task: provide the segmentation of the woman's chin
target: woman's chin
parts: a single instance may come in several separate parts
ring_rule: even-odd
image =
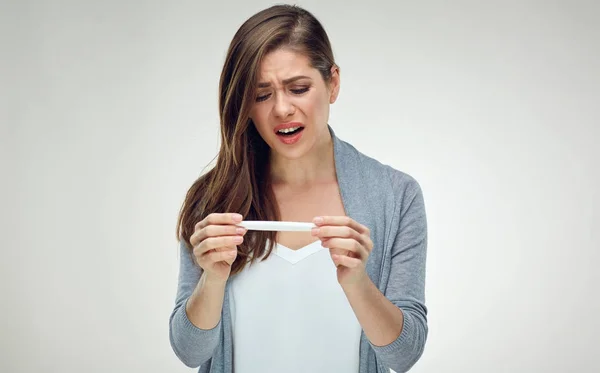
[[[308,150],[304,143],[302,142],[291,145],[284,144],[277,142],[271,146],[271,151],[273,155],[279,158],[289,160],[294,160],[301,159],[306,156]]]

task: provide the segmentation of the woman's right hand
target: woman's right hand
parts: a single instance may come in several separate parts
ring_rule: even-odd
[[[243,220],[241,214],[223,213],[213,213],[195,225],[194,232],[190,238],[190,242],[193,247],[193,253],[198,264],[204,271],[205,280],[213,282],[226,282],[229,277],[232,265],[237,255],[237,245],[243,242],[243,237],[247,230],[244,228],[235,226]]]

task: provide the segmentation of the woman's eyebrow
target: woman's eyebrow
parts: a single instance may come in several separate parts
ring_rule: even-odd
[[[300,76],[296,76],[286,79],[282,81],[283,85],[286,85],[300,79],[310,79],[310,77],[301,75]],[[265,88],[270,87],[271,83],[265,82],[259,82],[257,86],[259,88]]]

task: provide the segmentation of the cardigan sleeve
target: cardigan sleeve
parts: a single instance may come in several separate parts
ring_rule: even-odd
[[[407,372],[422,356],[428,333],[427,318],[427,309],[425,305],[425,284],[427,240],[427,221],[423,193],[417,181],[405,174],[403,182],[405,188],[396,207],[395,220],[399,224],[392,248],[389,279],[384,294],[391,302],[401,309],[403,316],[403,327],[401,333],[397,339],[388,345],[384,346],[371,345],[380,361],[387,367],[398,373]]]
[[[202,269],[193,262],[189,250],[185,247],[185,242],[181,240],[179,246],[179,252],[180,260],[177,290],[175,305],[169,320],[169,334],[171,347],[178,358],[188,367],[195,368],[200,366],[211,358],[219,342],[221,324],[221,320],[213,329],[207,330],[201,329],[192,324],[187,315],[186,308],[186,304],[198,283],[202,273]]]

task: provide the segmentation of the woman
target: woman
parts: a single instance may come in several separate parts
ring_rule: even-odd
[[[176,304],[170,319],[170,341],[176,355],[188,367],[200,367],[199,372],[369,372],[408,371],[422,355],[428,332],[424,294],[427,230],[423,196],[418,183],[408,175],[364,155],[338,137],[328,123],[329,106],[337,100],[341,78],[325,30],[311,14],[296,6],[273,6],[254,15],[240,27],[230,46],[220,80],[221,147],[215,167],[199,178],[189,190],[178,221],[181,257]],[[247,231],[239,226],[242,220],[311,221],[318,227],[311,232],[275,232]]]

